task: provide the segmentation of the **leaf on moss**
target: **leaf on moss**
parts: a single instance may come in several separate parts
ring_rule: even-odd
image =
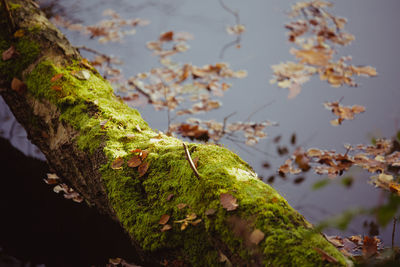
[[[93,69],[93,65],[92,67],[89,62],[86,58],[83,58],[80,62],[80,64],[89,69]]]
[[[63,77],[63,73],[57,73],[59,74],[55,74],[50,80],[52,82],[54,82],[58,80]]]
[[[52,90],[57,91],[62,91],[62,87],[58,85],[52,85],[51,88]]]
[[[2,53],[2,60],[5,61],[11,59],[17,55],[18,55],[18,53],[13,45],[11,45],[10,48],[9,48]]]
[[[168,201],[170,201],[174,196],[174,194],[169,194],[166,199]]]
[[[74,75],[74,76],[80,80],[87,80],[89,79],[91,75],[89,71],[85,69],[78,71],[72,74]]]
[[[251,243],[258,245],[260,242],[264,239],[265,235],[261,230],[257,229],[255,229],[250,235],[249,239]]]
[[[120,157],[118,157],[112,162],[111,167],[113,169],[122,169],[122,166],[124,162],[124,159]]]
[[[141,177],[146,174],[147,171],[149,167],[149,163],[147,162],[142,162],[142,164],[140,164],[138,168],[139,176],[140,177]]]
[[[232,196],[231,194],[227,193],[221,193],[220,196],[220,202],[223,207],[224,208],[228,211],[232,211],[237,209],[238,205],[237,203],[237,199]]]
[[[180,210],[186,207],[188,205],[184,203],[179,203],[178,205],[177,203],[177,208]]]
[[[169,230],[172,229],[172,226],[168,224],[166,224],[162,227],[161,232],[164,232]]]
[[[14,34],[14,37],[17,38],[23,37],[25,34],[24,30],[22,29],[17,30]]]
[[[214,214],[215,214],[216,210],[212,208],[207,210],[206,210],[205,214],[206,216],[210,216]]]
[[[170,218],[170,215],[166,214],[165,214],[163,215],[162,215],[160,219],[159,224],[164,225],[167,223]]]
[[[139,154],[139,156],[142,161],[146,158],[149,153],[149,151],[147,150],[142,150]]]
[[[135,168],[133,167],[138,167],[142,162],[139,156],[137,155],[132,156],[128,161],[127,164],[129,167]]]
[[[22,94],[26,92],[27,88],[26,84],[22,82],[22,81],[17,78],[14,77],[11,83],[11,86],[12,90],[16,91],[18,94]]]

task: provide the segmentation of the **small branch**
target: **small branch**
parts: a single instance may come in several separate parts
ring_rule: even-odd
[[[84,46],[74,46],[74,48],[80,50],[84,50],[91,53],[102,56],[103,57],[109,62],[111,62],[112,58],[109,56],[94,49]]]
[[[5,13],[7,17],[8,25],[8,27],[10,35],[12,35],[15,29],[15,25],[12,18],[8,5],[6,1],[7,0],[1,0],[2,6]]]
[[[225,117],[223,121],[223,125],[221,133],[221,137],[219,138],[222,138],[226,133],[226,124],[228,119],[232,116],[236,114],[238,112],[234,112],[230,114]]]
[[[275,100],[273,100],[269,102],[256,109],[256,110],[249,114],[248,118],[245,120],[246,122],[250,121],[251,117],[258,112],[267,107],[275,102]]]
[[[397,219],[395,216],[393,219],[393,227],[391,241],[392,249],[394,252],[394,247],[395,231],[396,227]]]
[[[182,143],[185,151],[186,158],[188,161],[190,165],[190,166],[195,174],[195,175],[200,181],[200,175],[197,170],[191,158],[187,145],[184,142]]]

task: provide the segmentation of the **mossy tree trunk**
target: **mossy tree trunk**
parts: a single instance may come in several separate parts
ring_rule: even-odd
[[[180,140],[153,132],[136,110],[128,107],[114,96],[112,88],[95,70],[80,64],[81,57],[65,38],[45,17],[30,0],[14,0],[9,2],[15,28],[11,28],[1,6],[0,53],[13,46],[17,52],[9,59],[0,61],[0,82],[1,94],[19,121],[25,128],[31,141],[44,153],[50,166],[66,181],[85,198],[86,202],[119,222],[129,235],[136,249],[142,256],[145,263],[152,265],[165,261],[197,266],[231,265],[236,266],[319,266],[331,264],[321,254],[321,250],[336,259],[338,265],[346,265],[346,259],[320,234],[271,187],[258,180],[251,167],[232,152],[219,146],[208,144],[188,144],[192,158],[199,157],[197,169],[200,174],[198,179],[191,169]],[[145,150],[150,153],[144,159],[149,169],[143,174],[136,168],[127,167],[127,163],[135,149]],[[221,204],[220,198],[225,192],[237,199],[238,208],[228,211]],[[172,228],[167,231],[161,231],[160,219],[165,214],[170,216],[168,223]],[[180,230],[182,223],[175,222],[186,218],[189,223],[185,230]],[[112,166],[116,159],[124,161],[121,167]],[[90,76],[80,80],[78,74],[83,71]],[[187,214],[195,214],[197,219],[187,218]],[[58,79],[51,79],[57,74],[61,74]]]

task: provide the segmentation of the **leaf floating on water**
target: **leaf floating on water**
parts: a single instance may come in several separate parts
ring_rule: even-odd
[[[163,215],[162,215],[160,219],[159,224],[164,225],[167,223],[170,218],[170,215],[166,214],[165,214]]]
[[[335,125],[339,125],[345,120],[352,120],[354,119],[354,115],[361,113],[365,111],[365,107],[358,105],[353,105],[352,107],[348,106],[344,106],[340,105],[338,101],[334,101],[336,102],[325,102],[324,104],[325,108],[332,111],[335,115],[339,117],[339,118],[332,121],[331,122],[332,125],[337,126]]]
[[[111,168],[116,170],[118,169],[122,169],[122,165],[124,164],[124,159],[120,157],[118,157],[112,162],[111,167]]]
[[[249,239],[251,243],[253,243],[257,245],[264,239],[265,235],[261,230],[257,229],[255,229],[250,235]]]
[[[221,193],[220,196],[220,202],[223,207],[224,208],[228,211],[232,211],[237,209],[238,205],[237,203],[237,199],[232,196],[231,194],[227,193]]]
[[[245,26],[242,24],[237,24],[233,26],[228,26],[226,29],[227,33],[231,35],[239,35],[245,32],[246,30]]]

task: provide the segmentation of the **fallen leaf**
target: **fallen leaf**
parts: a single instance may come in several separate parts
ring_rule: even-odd
[[[233,196],[228,193],[221,193],[220,196],[220,202],[223,207],[224,208],[228,211],[232,211],[237,209],[238,205],[236,202],[237,202],[237,199],[233,197]]]
[[[5,61],[10,59],[14,57],[18,54],[14,46],[12,45],[11,44],[10,48],[9,48],[2,53],[2,60]]]
[[[146,158],[149,153],[149,151],[147,150],[142,150],[139,155],[139,157],[140,157],[142,161]]]
[[[133,168],[136,167],[137,167],[142,164],[142,161],[138,155],[133,156],[132,159],[131,157],[127,163],[128,166]]]
[[[122,169],[122,166],[124,162],[124,159],[120,157],[118,157],[112,162],[111,167],[113,169]]]
[[[172,226],[168,224],[166,224],[162,227],[161,232],[164,232],[169,230],[172,229]]]
[[[371,237],[365,236],[363,242],[362,250],[364,258],[369,258],[374,255],[378,252],[378,245],[380,240],[379,239],[375,237]]]
[[[180,203],[178,204],[177,205],[178,209],[180,210],[186,207],[188,205],[184,203]]]
[[[83,70],[81,70],[74,73],[73,74],[75,77],[81,80],[87,80],[89,79],[91,75],[89,71],[85,69]]]
[[[170,201],[174,196],[174,194],[169,194],[166,199],[168,201]]]
[[[170,215],[166,214],[165,214],[163,215],[162,215],[160,219],[159,224],[164,225],[167,223],[170,218]]]
[[[198,225],[202,220],[203,219],[198,219],[189,223],[192,224],[194,226]]]
[[[17,78],[13,78],[12,83],[11,81],[11,86],[12,90],[16,91],[18,94],[22,94],[26,92],[27,88],[26,84],[22,82],[22,81]]]
[[[149,167],[149,163],[147,162],[142,162],[142,164],[138,166],[139,177],[141,177],[146,174],[147,171]]]
[[[265,235],[261,230],[257,229],[255,229],[250,235],[249,239],[250,241],[251,242],[257,245],[264,239]]]
[[[14,34],[14,37],[17,38],[23,37],[25,33],[23,29],[21,29],[17,30]]]
[[[52,84],[51,89],[57,91],[62,91],[62,87],[58,85],[53,85]]]
[[[216,210],[212,208],[207,210],[206,210],[205,214],[206,216],[210,216],[214,214],[215,214]]]
[[[56,74],[52,77],[50,81],[53,82],[57,81],[58,80],[62,77],[63,77],[63,73],[60,73]]]
[[[173,31],[167,31],[169,32],[165,32],[160,35],[159,40],[159,41],[164,42],[168,42],[173,40],[173,35],[174,35]]]
[[[109,258],[109,263],[113,265],[117,265],[121,263],[122,261],[122,259],[120,258]]]

